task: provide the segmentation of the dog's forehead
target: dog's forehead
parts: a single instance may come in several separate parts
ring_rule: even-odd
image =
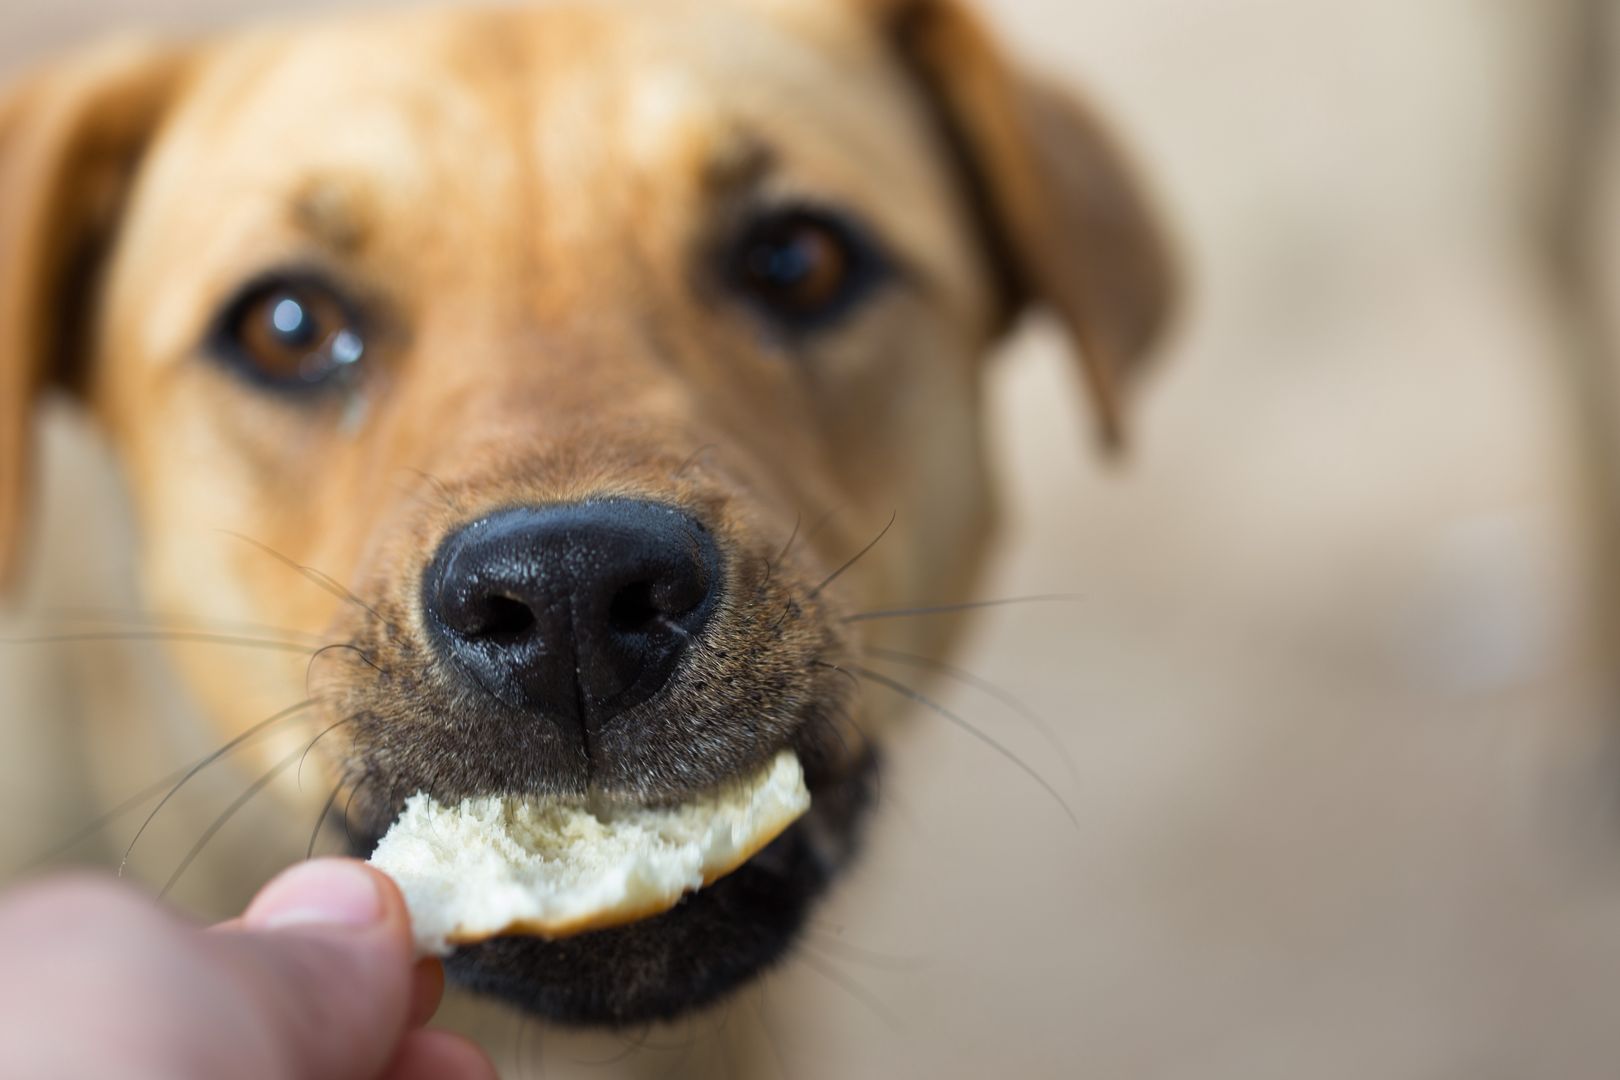
[[[862,210],[914,264],[952,267],[965,262],[957,239],[940,227],[955,199],[922,107],[875,32],[841,0],[604,0],[496,10],[451,9],[322,20],[221,41],[209,50],[152,155],[132,219],[130,258],[168,248],[157,240],[184,234],[191,254],[185,268],[153,266],[136,278],[163,276],[175,317],[149,319],[149,326],[186,327],[187,308],[211,301],[250,265],[297,259],[312,237],[323,249],[378,241],[373,256],[392,265],[453,266],[458,251],[476,250],[492,275],[501,262],[485,253],[528,246],[559,254],[619,242],[612,230],[671,235],[691,228],[710,189],[768,159],[789,194],[846,202]],[[446,259],[422,260],[423,251],[444,252]]]
[[[958,198],[924,108],[876,32],[842,0],[606,0],[490,10],[452,8],[315,21],[215,43],[156,145],[134,203],[120,279],[136,283],[150,354],[171,355],[185,344],[200,309],[221,302],[242,278],[304,258],[311,247],[359,257],[435,288],[503,289],[513,266],[586,266],[631,243],[687,244],[712,191],[767,161],[783,198],[829,199],[859,209],[913,267],[932,267],[950,290],[970,290],[967,241],[948,223]],[[549,274],[548,289],[589,288],[583,276]],[[186,244],[183,262],[171,258],[178,237]]]
[[[315,172],[371,176],[413,203],[434,189],[482,186],[484,195],[498,198],[520,185],[590,191],[635,173],[656,173],[661,186],[702,183],[758,141],[826,180],[858,188],[861,176],[901,171],[919,158],[919,127],[897,78],[857,20],[808,16],[801,0],[619,0],[490,12],[444,11],[335,21],[226,43],[216,53],[174,127],[209,144],[202,168],[239,193],[272,188],[290,196]]]

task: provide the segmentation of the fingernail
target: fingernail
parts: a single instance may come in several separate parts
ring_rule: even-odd
[[[248,928],[272,930],[297,926],[365,927],[378,923],[383,915],[381,897],[371,872],[353,861],[324,860],[300,864],[272,881],[251,904],[243,920]]]

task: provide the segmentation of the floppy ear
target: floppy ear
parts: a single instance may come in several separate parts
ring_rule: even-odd
[[[1099,416],[1102,439],[1110,448],[1122,445],[1124,435],[1120,395],[1122,382],[1140,368],[1170,320],[1178,286],[1169,247],[1148,196],[1121,150],[1102,124],[1062,89],[1016,66],[984,26],[959,0],[862,0],[875,9],[905,65],[922,87],[960,169],[988,251],[1006,288],[1009,319],[1027,302],[1043,302],[1062,319],[1082,363]]]
[[[15,580],[32,471],[32,411],[40,391],[51,385],[73,386],[78,380],[94,312],[98,264],[111,241],[125,193],[184,67],[177,52],[123,43],[103,48],[29,76],[0,96],[0,592]]]

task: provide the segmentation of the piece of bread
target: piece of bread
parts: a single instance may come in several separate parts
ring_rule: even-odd
[[[684,896],[736,870],[809,810],[810,800],[799,760],[786,750],[758,772],[681,806],[666,808],[581,804],[529,798],[478,798],[447,808],[421,793],[408,800],[403,814],[379,844],[370,862],[398,882],[411,913],[418,950],[427,955],[446,955],[455,948],[510,934],[560,938],[641,920],[671,909]]]

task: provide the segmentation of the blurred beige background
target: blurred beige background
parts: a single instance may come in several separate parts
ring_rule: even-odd
[[[726,1075],[712,1033],[769,1025],[771,1076],[1313,1078],[1608,1078],[1620,1069],[1620,761],[1604,501],[1592,419],[1610,408],[1603,374],[1582,351],[1546,260],[1546,227],[1556,216],[1575,30],[1567,5],[1536,0],[985,0],[999,23],[1028,53],[1092,90],[1134,143],[1180,223],[1197,290],[1182,333],[1141,403],[1136,456],[1122,469],[1091,457],[1077,382],[1045,327],[1032,325],[998,366],[993,387],[1008,518],[992,595],[1074,591],[1081,603],[1003,610],[981,622],[964,665],[1018,692],[1054,721],[1079,770],[1075,781],[1015,716],[968,690],[949,699],[1057,779],[1082,820],[1074,829],[1029,781],[962,735],[919,715],[894,761],[869,859],[813,932],[806,956],[721,1014],[650,1036],[639,1071]],[[14,866],[81,822],[76,789],[56,738],[120,738],[139,761],[149,725],[178,723],[155,652],[89,647],[0,652],[0,747],[40,766],[0,792],[0,813],[29,827],[0,834],[0,866]],[[129,603],[116,484],[70,419],[52,426],[44,537],[29,607]],[[272,0],[9,0],[0,14],[0,63],[9,67],[113,28],[217,25]],[[602,1075],[576,1061],[613,1055],[611,1039],[585,1049],[512,1021],[496,1036],[545,1076]],[[289,828],[301,851],[308,825],[244,817],[204,856],[269,872]],[[243,783],[227,776],[195,794],[194,810],[223,807]],[[1620,197],[1575,231],[1620,239]],[[105,701],[109,670],[140,688]],[[177,763],[153,759],[139,775],[153,779]],[[127,819],[98,857],[128,841]],[[161,881],[171,861],[136,870]]]

